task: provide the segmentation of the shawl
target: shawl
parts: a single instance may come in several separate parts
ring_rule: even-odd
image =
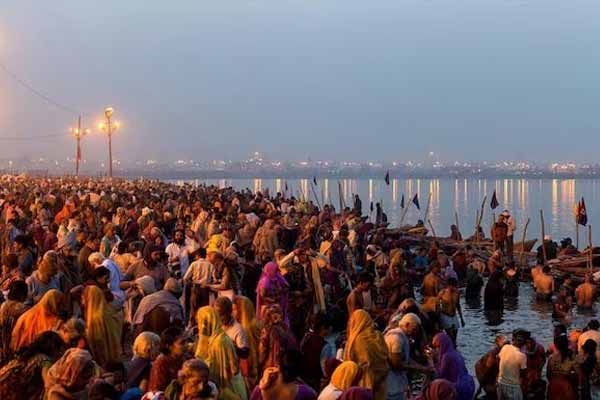
[[[36,338],[40,334],[46,331],[55,329],[58,325],[60,321],[58,315],[63,296],[62,292],[52,289],[44,294],[38,303],[29,310],[22,314],[17,321],[13,330],[11,344],[12,349],[15,351],[24,346],[31,344]]]
[[[254,306],[250,299],[244,296],[236,296],[234,299],[234,304],[236,305],[239,316],[239,322],[242,326],[248,340],[249,348],[249,355],[247,359],[249,367],[248,378],[258,379],[258,370],[259,356],[258,358],[260,329],[258,321],[257,322]]]
[[[73,394],[69,392],[71,388],[84,386],[82,381],[92,377],[85,375],[89,372],[94,370],[95,364],[89,351],[76,348],[71,348],[55,363],[48,370],[46,386],[47,393],[54,392],[69,398]]]
[[[341,391],[344,391],[348,389],[354,384],[355,384],[355,380],[360,371],[359,366],[355,362],[351,361],[343,361],[335,370],[332,375],[331,380],[331,384]]]
[[[361,387],[377,390],[376,397],[381,396],[378,389],[380,385],[385,383],[385,380],[389,371],[388,358],[388,350],[382,334],[375,329],[374,323],[369,314],[363,309],[353,311],[348,324],[348,337],[344,350],[343,359],[347,361],[353,361],[357,363],[361,369],[363,373],[360,383]]]
[[[184,322],[183,313],[183,309],[177,298],[168,290],[162,290],[143,297],[134,315],[132,323],[134,325],[139,325],[143,323],[146,316],[148,314],[157,307],[160,306],[166,310],[171,314],[172,320],[179,319]]]
[[[90,349],[96,361],[102,366],[111,361],[119,361],[121,350],[121,337],[122,323],[116,311],[107,303],[104,295],[101,289],[96,286],[87,286],[84,290],[83,296],[85,303],[85,317],[86,333]]]
[[[221,321],[215,309],[210,306],[205,306],[198,309],[197,315],[198,333],[198,341],[196,349],[196,357],[204,361],[209,366],[209,373],[211,380],[215,382],[222,392],[222,398],[225,392],[237,395],[237,398],[246,400],[247,396],[244,385],[235,385],[239,372],[239,363],[234,344],[231,339],[227,336],[222,327]]]
[[[261,291],[285,290],[286,292],[289,287],[287,282],[280,273],[278,265],[274,262],[269,262],[264,267],[256,288],[257,297],[256,306],[256,315],[262,316],[262,309],[265,305],[262,298]],[[281,295],[279,298],[279,304],[281,308],[287,325],[287,306],[288,304],[287,295]]]
[[[437,334],[432,341],[439,343],[439,356],[435,366],[437,377],[451,382],[456,388],[458,395],[457,399],[471,399],[475,389],[473,380],[468,373],[462,356],[455,350],[450,336],[443,332]]]

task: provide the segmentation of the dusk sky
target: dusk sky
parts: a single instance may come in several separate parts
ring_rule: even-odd
[[[37,90],[59,102],[84,113],[84,124],[94,127],[94,136],[84,140],[85,158],[105,158],[106,140],[95,129],[105,105],[112,105],[124,128],[114,138],[115,159],[240,159],[257,150],[277,159],[390,160],[422,159],[431,150],[445,160],[497,160],[501,159],[598,161],[600,145],[600,3],[596,0],[350,0],[324,1],[92,0],[0,0],[0,62]],[[40,136],[63,133],[76,122],[76,114],[57,108],[31,93],[0,69],[0,138]],[[42,140],[0,141],[0,158],[74,156],[74,142],[68,136]]]

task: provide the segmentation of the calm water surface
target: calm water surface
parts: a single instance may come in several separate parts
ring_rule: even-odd
[[[483,221],[483,228],[488,236],[492,217],[489,202],[495,189],[500,206],[494,212],[499,213],[505,208],[511,210],[517,221],[517,236],[520,240],[525,222],[530,219],[527,238],[541,238],[540,208],[544,214],[546,234],[550,234],[556,240],[571,236],[575,242],[575,227],[572,207],[581,197],[585,197],[589,221],[592,226],[593,237],[600,241],[600,222],[595,224],[596,218],[600,221],[600,207],[595,206],[600,202],[600,182],[595,180],[562,179],[404,179],[392,180],[389,186],[382,180],[367,179],[319,180],[313,191],[311,187],[312,179],[294,180],[272,179],[235,179],[230,180],[197,180],[188,182],[195,184],[214,184],[221,187],[232,186],[238,189],[249,188],[254,191],[284,192],[286,181],[289,195],[308,198],[315,202],[315,194],[319,201],[333,204],[339,208],[338,181],[341,186],[342,199],[347,204],[351,204],[353,194],[359,194],[363,202],[363,213],[368,213],[369,202],[381,202],[393,227],[399,224],[403,211],[400,205],[403,194],[409,207],[403,223],[414,223],[423,217],[430,197],[429,216],[438,236],[447,236],[457,213],[461,230],[465,236],[471,235],[474,229],[476,216],[484,197],[487,196]],[[520,284],[519,299],[505,299],[505,309],[502,315],[489,315],[483,311],[481,302],[462,303],[467,326],[459,331],[459,349],[465,358],[470,372],[474,374],[474,364],[493,344],[494,338],[499,334],[509,335],[516,328],[529,329],[540,343],[546,347],[552,342],[552,331],[551,304],[536,302],[531,285],[525,282]],[[584,315],[574,313],[568,323],[573,327],[583,327],[591,317],[597,317],[595,310]],[[421,210],[417,210],[410,202],[415,193],[419,197]],[[581,229],[581,243],[587,243],[587,235]]]

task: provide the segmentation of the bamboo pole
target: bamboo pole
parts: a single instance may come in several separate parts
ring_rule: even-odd
[[[344,208],[343,205],[344,205],[342,189],[341,183],[342,182],[338,181],[338,194],[339,198],[340,214]]]
[[[428,219],[427,221],[431,229],[433,237],[436,238],[437,238],[437,236],[434,228],[431,222],[432,221]]]
[[[577,219],[578,218],[575,218],[576,232],[576,248],[578,251],[579,247],[579,225]]]
[[[481,210],[479,214],[479,218],[477,223],[477,227],[479,228],[483,219],[485,207],[485,203],[487,199],[487,195],[485,195],[482,201],[481,208]]]
[[[319,208],[320,209],[321,209],[321,205],[312,181],[310,183],[313,195],[316,201]]]
[[[530,222],[530,219],[528,218],[524,227],[521,243],[522,243],[522,248],[520,256],[519,265],[523,266],[525,253],[525,242],[527,230]]]
[[[478,246],[479,240],[479,210],[476,210],[475,229],[475,245]]]
[[[412,202],[408,202],[407,204],[406,202],[404,209],[399,223],[399,227],[402,227],[403,225],[404,220],[408,211],[408,207],[409,209],[410,205]]]
[[[430,191],[428,195],[428,200],[426,208],[424,215],[423,220],[428,220],[428,217],[430,206],[432,194]]]
[[[545,265],[547,260],[547,257],[545,243],[545,228],[543,211],[544,210],[540,209],[541,233],[542,239],[542,247],[543,265]]]
[[[458,215],[457,211],[456,210],[454,214],[455,218],[455,224],[458,232],[460,232],[459,222]]]
[[[589,269],[592,270],[593,264],[593,253],[592,248],[593,250],[592,241],[592,229],[591,225],[588,225],[588,239],[589,253],[588,255]]]

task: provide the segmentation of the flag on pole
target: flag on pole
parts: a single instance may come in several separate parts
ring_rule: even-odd
[[[576,218],[577,224],[584,226],[588,225],[587,224],[587,212],[585,202],[583,196],[577,206],[577,214]]]
[[[316,187],[318,185],[317,182],[316,176],[313,177],[313,182]]]
[[[400,205],[402,209],[405,207],[405,198],[403,193],[402,195]]]
[[[492,210],[497,208],[499,205],[499,203],[497,199],[496,191],[494,190],[491,201],[490,206]]]
[[[418,193],[416,193],[412,200],[413,204],[417,207],[418,210],[420,210],[420,206],[418,197]]]
[[[386,173],[384,180],[385,180],[386,185],[390,185],[390,182],[389,169]]]

